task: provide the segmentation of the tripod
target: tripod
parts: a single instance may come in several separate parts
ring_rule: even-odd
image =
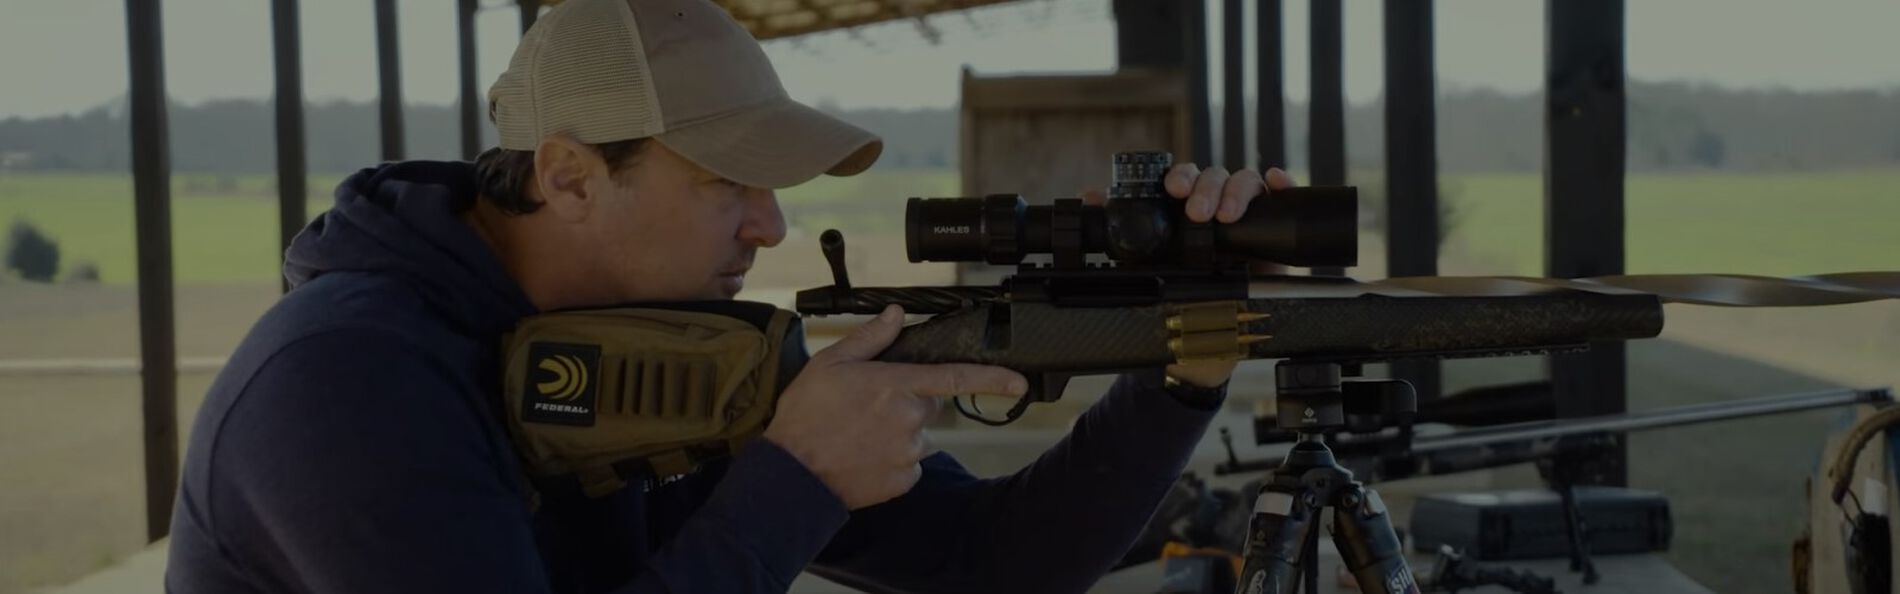
[[[1333,543],[1362,591],[1375,594],[1416,594],[1421,590],[1404,557],[1404,552],[1379,494],[1353,478],[1352,472],[1340,466],[1324,443],[1323,433],[1341,427],[1383,423],[1388,416],[1398,419],[1403,430],[1409,430],[1411,415],[1416,413],[1416,393],[1410,384],[1400,380],[1341,380],[1342,373],[1359,375],[1358,365],[1286,359],[1276,366],[1278,426],[1298,432],[1298,441],[1259,492],[1250,521],[1243,566],[1236,589],[1239,594],[1294,594],[1304,579],[1307,593],[1317,592],[1319,525],[1324,508],[1334,509]]]

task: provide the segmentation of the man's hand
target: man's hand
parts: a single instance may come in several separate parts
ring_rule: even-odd
[[[1192,163],[1182,163],[1173,167],[1164,178],[1164,185],[1169,195],[1186,201],[1186,213],[1189,219],[1196,222],[1216,221],[1222,223],[1231,223],[1239,219],[1253,200],[1272,191],[1291,188],[1294,184],[1290,175],[1278,168],[1270,168],[1264,176],[1249,167],[1232,173],[1218,167],[1202,170]],[[1167,371],[1168,375],[1184,382],[1204,387],[1213,387],[1227,382],[1238,362],[1217,362],[1169,365]],[[1269,263],[1259,263],[1252,269],[1254,273],[1271,274],[1284,272],[1284,267]],[[1083,198],[1086,204],[1102,205],[1107,196],[1100,191],[1084,192]]]
[[[1017,372],[1001,367],[964,364],[916,365],[871,361],[894,341],[903,325],[902,309],[892,304],[883,313],[831,346],[816,353],[780,397],[774,419],[762,436],[792,454],[836,494],[851,511],[889,500],[908,492],[921,477],[920,460],[932,453],[921,429],[941,409],[940,398],[974,394],[1023,396],[1028,381]]]

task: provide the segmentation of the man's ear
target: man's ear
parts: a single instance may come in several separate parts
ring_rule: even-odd
[[[605,165],[596,152],[567,136],[550,136],[542,141],[536,149],[534,161],[535,176],[534,183],[545,208],[562,221],[575,222],[585,219],[600,197],[589,194],[588,179]]]

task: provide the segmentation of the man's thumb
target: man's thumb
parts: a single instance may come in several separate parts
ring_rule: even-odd
[[[903,309],[899,306],[891,303],[878,316],[862,325],[840,340],[822,351],[822,355],[837,361],[864,361],[875,357],[891,344],[902,329],[903,323]]]

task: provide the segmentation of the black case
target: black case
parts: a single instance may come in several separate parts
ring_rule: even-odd
[[[1411,526],[1415,551],[1436,551],[1441,544],[1449,545],[1475,560],[1506,560],[1568,558],[1570,551],[1566,521],[1559,495],[1545,488],[1507,491],[1432,494],[1419,496],[1412,511]],[[1580,486],[1575,489],[1582,518],[1588,529],[1586,537],[1591,555],[1667,551],[1672,534],[1672,524],[1668,501],[1660,493],[1612,487]]]

